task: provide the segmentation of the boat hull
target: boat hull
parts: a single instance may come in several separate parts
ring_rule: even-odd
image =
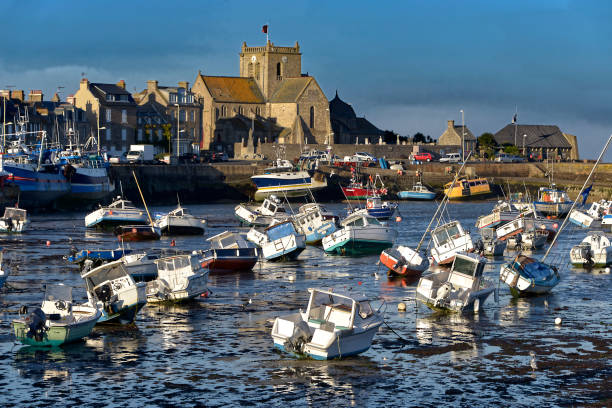
[[[397,196],[401,199],[407,200],[424,201],[430,201],[435,199],[437,193],[433,192],[428,193],[422,192],[400,191]]]
[[[409,276],[418,277],[428,268],[428,261],[417,254],[413,255],[403,256],[397,249],[386,249],[381,252],[380,257],[380,262],[389,269],[389,273],[401,276]],[[417,265],[412,258],[419,262]]]
[[[543,215],[548,217],[561,218],[565,217],[569,212],[573,203],[572,202],[554,203],[539,201],[535,201],[534,206],[537,212]]]
[[[377,195],[381,196],[386,195],[388,189],[382,188],[373,190],[360,187],[341,187],[342,190],[347,200],[364,200],[373,195]]]
[[[322,239],[323,248],[326,253],[344,256],[360,256],[374,254],[378,254],[383,250],[392,246],[396,235],[394,231],[388,228],[381,227],[373,229],[371,228],[345,227]]]
[[[43,335],[41,341],[37,341],[34,337],[28,337],[27,334],[29,328],[25,320],[20,319],[13,321],[13,325],[15,336],[21,343],[25,345],[45,347],[56,347],[68,343],[78,341],[89,335],[101,316],[101,312],[97,311],[90,318],[79,323],[67,324],[56,324],[52,323],[48,329]]]
[[[544,294],[549,292],[560,282],[560,275],[550,267],[546,265],[550,270],[550,272],[545,278],[534,278],[518,271],[509,264],[505,264],[501,266],[500,275],[500,280],[508,285],[511,293],[513,297],[523,297]]]

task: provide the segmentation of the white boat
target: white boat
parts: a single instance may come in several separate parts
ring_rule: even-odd
[[[246,239],[246,234],[225,231],[207,239],[211,245],[210,249],[203,251],[201,262],[202,267],[206,268],[211,272],[251,271],[259,258],[259,252],[257,246]]]
[[[281,350],[299,355],[304,355],[319,360],[323,360],[346,357],[359,354],[368,350],[376,333],[383,322],[383,317],[379,310],[373,309],[368,298],[354,293],[315,289],[310,288],[310,297],[306,311],[275,318],[271,334],[275,347]]]
[[[201,295],[207,291],[208,270],[202,268],[198,259],[192,255],[177,255],[161,258],[155,261],[157,268],[157,279],[147,282],[146,286],[147,300],[150,303],[187,301]]]
[[[533,229],[529,229],[508,238],[505,242],[507,242],[507,248],[512,249],[534,250],[542,248],[546,243],[548,239],[549,234],[545,230]]]
[[[529,215],[532,213],[525,213],[525,214],[517,218],[512,221],[497,227],[496,232],[497,239],[504,241],[515,235],[530,231],[537,229],[546,232],[547,239],[551,236],[551,231],[556,231],[559,227],[557,223],[551,220],[535,219]]]
[[[564,191],[556,188],[556,187],[553,183],[550,188],[546,187],[540,187],[537,201],[534,201],[534,205],[537,212],[545,216],[560,218],[564,217],[568,214],[573,203],[569,198],[568,194]]]
[[[601,227],[603,217],[607,215],[612,201],[602,200],[598,202],[593,202],[589,208],[585,211],[575,209],[570,213],[569,218],[571,222],[583,228],[596,228]]]
[[[292,171],[294,168],[293,164],[288,160],[278,158],[272,162],[272,166],[264,169],[264,173],[283,172]]]
[[[310,211],[314,207],[318,208],[320,212],[323,219],[327,221],[332,221],[337,224],[340,218],[334,213],[330,211],[324,206],[318,203],[308,203],[301,205],[298,209],[298,213],[305,213]]]
[[[377,219],[362,212],[357,212],[350,215],[341,222],[341,228],[333,233],[323,238],[322,243],[325,252],[341,255],[356,256],[374,253],[379,253],[383,250],[392,246],[397,236],[397,231],[387,226],[380,223]]]
[[[543,294],[548,292],[558,284],[561,279],[556,267],[526,256],[519,254],[513,261],[502,265],[500,269],[500,280],[508,285],[511,293],[515,297]]]
[[[85,280],[88,302],[86,305],[98,308],[103,313],[98,323],[108,322],[128,324],[133,322],[138,312],[146,303],[146,296],[145,283],[136,283],[127,271],[122,261],[118,260],[100,266],[90,270],[86,270],[81,273],[81,277]]]
[[[380,255],[379,260],[381,263],[389,269],[389,274],[394,274],[402,276],[420,276],[429,266],[429,260],[426,256],[422,256],[416,251],[406,246],[399,245],[399,246],[383,250]]]
[[[479,217],[476,223],[476,227],[480,229],[490,227],[496,227],[500,225],[511,221],[515,219],[525,212],[525,210],[520,211],[513,209],[509,202],[500,200],[495,206],[490,214],[484,215]]]
[[[469,233],[463,229],[459,221],[451,221],[434,229],[431,233],[433,244],[431,250],[431,254],[435,262],[440,265],[447,265],[452,263],[456,254],[460,252],[470,252],[474,250],[473,242]]]
[[[165,214],[156,215],[156,219],[154,223],[156,227],[160,228],[162,235],[204,235],[206,221],[195,217],[185,208],[181,207],[179,203],[177,208]]]
[[[295,260],[306,247],[305,239],[304,235],[298,233],[291,220],[279,222],[268,227],[262,232],[252,227],[247,236],[248,240],[258,245],[262,250],[262,256],[269,261]]]
[[[235,207],[235,215],[242,224],[249,226],[265,227],[270,225],[275,219],[288,218],[289,216],[281,202],[276,196],[272,195],[265,199],[261,205],[257,206],[253,206],[246,204],[240,204]]]
[[[136,253],[129,253],[120,258],[130,276],[137,282],[146,282],[157,278],[157,268],[155,261],[160,257],[144,252],[138,252]]]
[[[489,296],[495,289],[493,282],[483,279],[483,273],[486,260],[474,254],[457,253],[454,257],[453,264],[449,271],[444,270],[426,275],[420,278],[416,291],[416,299],[432,309],[438,311],[448,311],[461,312],[472,311],[477,312]]]
[[[612,247],[609,239],[605,234],[593,232],[587,235],[580,244],[573,247],[570,251],[570,258],[571,262],[574,266],[585,267],[603,267],[612,265]]]
[[[85,218],[85,224],[87,228],[98,227],[105,227],[123,225],[141,225],[148,224],[149,222],[146,212],[144,210],[137,208],[129,201],[124,199],[120,196],[117,196],[115,200],[108,206],[102,206],[90,213]]]
[[[13,207],[6,207],[5,209],[4,216],[0,220],[0,232],[19,233],[23,232],[26,228],[29,223],[27,216],[27,211],[24,209]]]
[[[481,253],[486,256],[503,256],[507,243],[498,239],[495,234],[495,229],[490,227],[480,228],[481,239],[475,244],[475,251]]]
[[[331,220],[324,219],[321,207],[318,204],[312,203],[306,207],[304,206],[300,207],[299,212],[292,216],[294,224],[298,233],[305,236],[305,243],[311,245],[319,245],[324,237],[336,231],[337,229],[335,222]]]

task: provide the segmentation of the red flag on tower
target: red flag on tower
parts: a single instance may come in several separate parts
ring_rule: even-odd
[[[262,28],[262,32],[266,34],[268,33],[268,25],[263,25]]]

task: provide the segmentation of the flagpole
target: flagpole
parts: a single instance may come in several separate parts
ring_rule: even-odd
[[[515,105],[515,111],[514,122],[515,128],[514,141],[514,145],[516,148],[517,144],[517,109],[517,105]]]

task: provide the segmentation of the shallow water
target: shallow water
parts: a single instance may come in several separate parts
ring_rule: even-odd
[[[378,257],[346,258],[325,255],[323,250],[309,246],[295,263],[259,263],[252,272],[210,276],[211,297],[181,306],[145,306],[132,327],[97,328],[87,341],[48,351],[15,345],[10,324],[21,305],[40,305],[43,284],[60,282],[77,287],[74,298],[86,298],[77,268],[66,264],[63,258],[73,242],[79,249],[114,248],[119,244],[112,234],[86,231],[83,225],[84,213],[32,216],[32,229],[21,236],[0,236],[13,272],[0,295],[0,402],[29,406],[67,405],[153,406],[157,405],[374,406],[479,406],[576,405],[609,403],[612,396],[610,272],[568,269],[569,247],[581,241],[585,232],[566,230],[553,252],[563,265],[561,283],[548,296],[514,300],[502,285],[498,304],[490,297],[477,315],[439,315],[413,303],[416,281],[388,279],[376,262]],[[364,292],[386,300],[386,325],[377,335],[370,350],[358,357],[328,362],[295,359],[272,349],[271,318],[306,307],[308,287],[345,288]],[[400,231],[399,242],[415,246],[435,209],[433,203],[401,203],[402,223],[393,223]],[[233,216],[233,204],[191,206],[192,213],[208,218],[207,237],[238,225]],[[449,212],[476,235],[475,218],[491,210],[493,203],[466,203],[449,205]],[[207,247],[203,237],[175,237],[177,248],[192,250]],[[158,242],[132,244],[131,248],[169,248],[171,237]],[[495,282],[502,258],[488,263],[486,275]],[[538,370],[531,371],[529,351],[536,351]],[[397,312],[397,302],[407,301],[407,312]],[[339,213],[346,205],[330,204],[328,208]],[[560,327],[553,324],[556,317],[564,319]]]

